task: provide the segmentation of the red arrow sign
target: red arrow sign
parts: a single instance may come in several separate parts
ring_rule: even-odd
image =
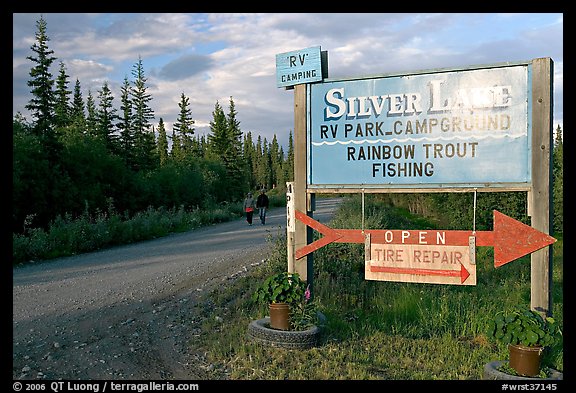
[[[554,243],[556,239],[527,225],[522,223],[494,210],[494,232],[496,232],[494,246],[494,266],[498,267],[511,261],[538,250]]]
[[[373,242],[384,244],[419,244],[452,245],[464,246],[468,244],[470,236],[476,236],[476,246],[494,246],[494,267],[498,267],[554,243],[556,239],[497,211],[493,210],[494,224],[494,231],[471,231],[455,230],[451,231],[429,230],[367,230],[363,231],[358,229],[333,229],[328,227],[299,211],[295,210],[296,219],[322,233],[324,237],[297,250],[296,257],[298,259],[332,242],[343,243],[365,243],[365,234],[370,234]]]
[[[456,277],[460,277],[463,284],[470,275],[470,274],[466,268],[461,263],[461,267],[460,271],[456,270],[446,270],[424,269],[417,269],[405,268],[391,267],[370,265],[370,270],[373,272],[378,272],[400,274],[407,274],[424,275],[433,276]]]

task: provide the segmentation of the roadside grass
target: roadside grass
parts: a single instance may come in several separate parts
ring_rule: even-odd
[[[286,269],[286,237],[279,236],[275,239],[269,259],[249,274],[215,290],[209,296],[211,307],[207,308],[199,343],[214,367],[214,379],[259,380],[481,380],[484,365],[495,360],[507,360],[508,352],[505,346],[488,340],[484,332],[488,321],[497,311],[519,303],[530,304],[530,260],[528,256],[494,269],[492,247],[477,248],[477,286],[465,286],[387,282],[364,280],[363,245],[351,244],[330,244],[314,252],[314,296],[327,320],[318,346],[307,350],[272,348],[249,339],[246,334],[249,322],[267,315],[267,311],[249,298],[257,286],[267,275]],[[420,218],[415,219],[390,207],[373,205],[367,207],[365,228],[423,229],[428,224]],[[553,316],[563,323],[563,267],[562,238],[554,244],[553,297]],[[347,200],[330,225],[334,228],[360,228],[362,223],[356,209],[357,201]],[[546,353],[544,365],[563,372],[563,349],[560,345]],[[223,319],[213,318],[214,313]]]
[[[162,237],[173,233],[184,232],[221,222],[225,222],[241,218],[244,215],[241,202],[214,204],[200,208],[186,209],[182,206],[178,208],[149,208],[130,217],[116,211],[111,203],[107,210],[94,213],[84,212],[80,217],[60,216],[53,220],[46,230],[38,228],[24,228],[24,234],[12,234],[12,264],[16,265],[74,255],[90,252],[109,247]],[[276,190],[269,191],[270,207],[285,206],[285,195]]]

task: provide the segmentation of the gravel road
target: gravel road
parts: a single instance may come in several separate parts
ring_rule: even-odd
[[[158,380],[165,379],[198,380],[216,379],[211,366],[205,360],[204,354],[194,350],[192,343],[200,327],[199,297],[218,285],[223,285],[248,272],[266,259],[272,244],[270,240],[285,231],[285,208],[275,208],[268,212],[266,226],[260,225],[256,216],[252,227],[241,219],[166,237],[91,253],[13,268],[13,379],[84,380]],[[327,224],[340,200],[318,198],[314,219]]]

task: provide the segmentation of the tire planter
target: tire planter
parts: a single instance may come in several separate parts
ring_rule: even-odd
[[[494,361],[489,363],[484,366],[483,380],[530,380],[534,381],[551,380],[563,380],[563,373],[553,370],[549,378],[528,377],[516,376],[505,373],[498,370],[498,368],[505,362],[501,361]]]
[[[306,349],[314,347],[318,344],[320,333],[320,329],[318,326],[314,326],[307,330],[299,331],[278,330],[270,328],[270,317],[266,317],[261,319],[253,321],[249,324],[247,332],[248,337],[252,339],[273,347],[278,347],[292,349]]]

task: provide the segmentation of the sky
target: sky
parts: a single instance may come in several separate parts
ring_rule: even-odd
[[[553,128],[563,127],[563,13],[213,13],[13,13],[13,116],[18,112],[32,120],[25,106],[32,97],[27,83],[33,63],[26,58],[33,55],[31,48],[36,41],[37,21],[43,16],[47,24],[48,47],[57,59],[53,64],[52,76],[57,78],[60,62],[64,63],[72,91],[77,78],[85,101],[90,90],[95,99],[106,81],[114,97],[113,107],[120,108],[120,88],[126,77],[130,80],[135,66],[141,58],[156,125],[161,117],[170,136],[180,110],[178,105],[182,94],[188,97],[196,135],[207,135],[216,103],[220,105],[227,115],[232,97],[242,133],[251,132],[255,143],[258,136],[271,142],[275,134],[282,147],[287,148],[289,135],[294,129],[294,91],[276,85],[276,55],[318,46],[328,54],[328,75],[330,79],[353,78],[445,68],[464,68],[472,66],[526,61],[549,56],[554,62]]]

